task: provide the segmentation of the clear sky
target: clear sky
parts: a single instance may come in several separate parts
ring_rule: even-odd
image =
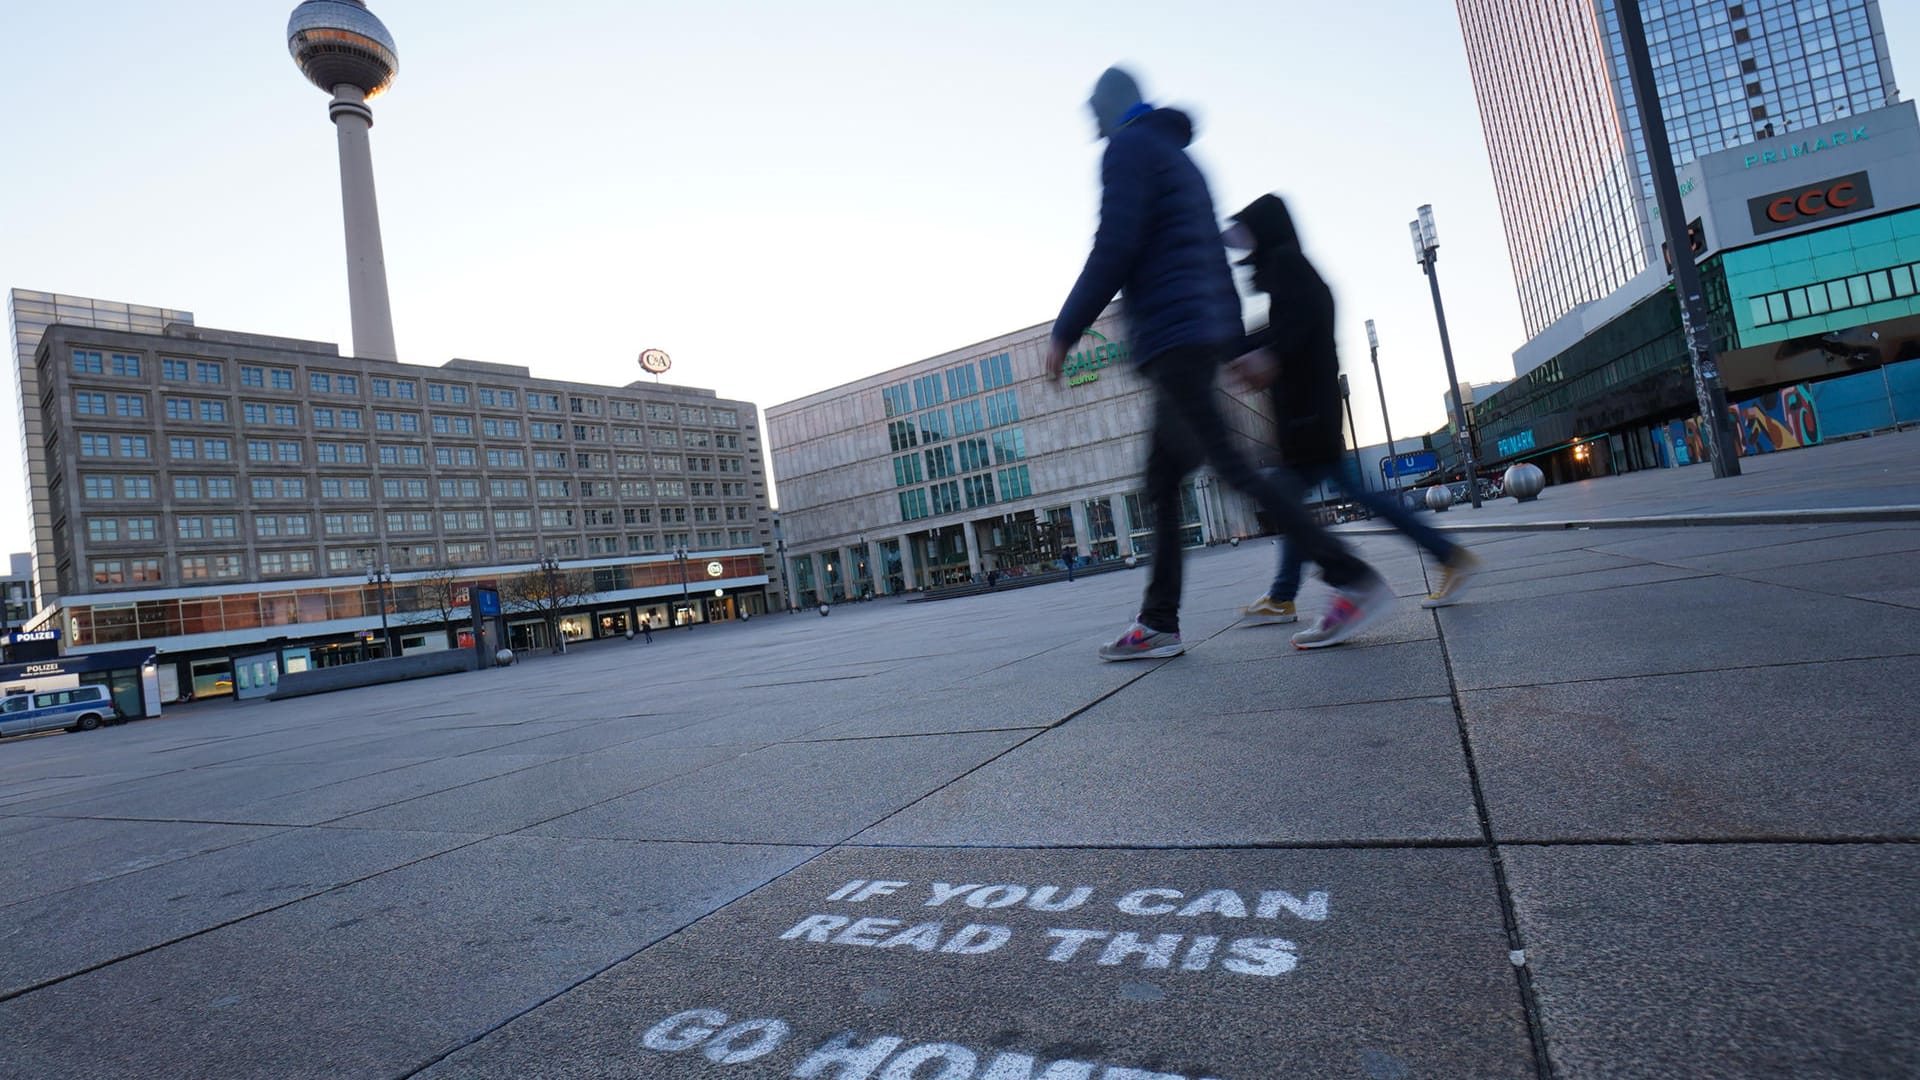
[[[1079,268],[1097,217],[1097,145],[1083,100],[1104,65],[1128,61],[1155,102],[1191,108],[1201,129],[1195,148],[1223,217],[1268,189],[1289,197],[1309,252],[1335,289],[1361,440],[1383,438],[1362,321],[1375,318],[1396,436],[1439,427],[1445,381],[1430,301],[1405,229],[1417,204],[1434,204],[1442,247],[1440,269],[1459,375],[1470,382],[1508,377],[1522,329],[1454,7],[1442,0],[1212,2],[740,3],[643,0],[376,0],[402,59],[395,88],[374,103],[373,150],[400,358],[433,365],[457,357],[526,364],[541,375],[620,384],[637,377],[636,353],[657,346],[674,355],[672,380],[769,405],[1052,318]],[[0,284],[188,309],[202,325],[350,344],[335,146],[324,95],[301,78],[284,49],[289,0],[7,2],[0,38],[0,146]],[[1,396],[0,547],[28,544],[12,386]],[[1897,72],[1919,77],[1920,3],[1882,3]]]

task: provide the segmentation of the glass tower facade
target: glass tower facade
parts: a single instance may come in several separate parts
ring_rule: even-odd
[[[1495,178],[1526,331],[1530,337],[1580,305],[1604,297],[1650,265],[1659,250],[1651,213],[1652,181],[1613,0],[1456,0]],[[1876,0],[1751,0],[1745,3],[1641,0],[1649,47],[1676,165],[1731,147],[1777,138],[1887,104],[1897,98]]]

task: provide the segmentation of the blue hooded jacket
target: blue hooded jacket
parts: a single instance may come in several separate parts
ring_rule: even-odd
[[[1206,181],[1184,150],[1194,136],[1191,119],[1180,111],[1162,108],[1146,111],[1112,133],[1103,159],[1101,220],[1090,255],[1052,330],[1054,341],[1073,343],[1123,288],[1133,357],[1145,364],[1172,347],[1234,343],[1243,335],[1241,307]]]

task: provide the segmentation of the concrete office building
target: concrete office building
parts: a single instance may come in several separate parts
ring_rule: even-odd
[[[1526,333],[1531,337],[1584,304],[1600,301],[1662,261],[1651,174],[1626,65],[1614,0],[1456,0],[1500,205]],[[1643,16],[1676,166],[1737,146],[1754,144],[1789,154],[1801,134],[1842,127],[1840,120],[1899,101],[1876,0],[1757,0],[1705,3],[1653,0],[1643,3]]]
[[[1070,357],[1066,379],[1050,385],[1041,371],[1050,323],[919,361],[766,409],[791,587],[796,605],[923,589],[998,571],[1016,573],[1058,565],[1063,558],[1113,559],[1150,549],[1152,527],[1142,477],[1151,419],[1148,386],[1125,370],[1129,354],[1117,312],[1107,314],[1088,331]],[[1251,502],[1202,471],[1181,489],[1187,544],[1198,545],[1263,532]],[[1229,422],[1253,455],[1265,455],[1270,429],[1264,395],[1222,395]]]
[[[381,652],[382,607],[399,637],[442,648],[441,613],[426,592],[444,574],[460,591],[453,620],[464,620],[466,587],[528,579],[551,556],[576,587],[559,622],[570,638],[622,635],[644,617],[656,627],[767,611],[769,511],[755,406],[698,389],[648,382],[606,386],[537,378],[524,366],[456,360],[434,367],[342,356],[333,344],[212,330],[177,321],[157,330],[66,324],[62,312],[92,304],[61,296],[29,362],[36,394],[22,403],[30,457],[42,609],[30,625],[61,630],[67,653],[148,644],[198,693]],[[547,645],[544,613],[523,609],[506,613],[508,644],[521,648]],[[392,583],[368,579],[370,567],[390,567]]]
[[[31,587],[35,610],[57,604],[59,593],[52,560],[41,561],[41,553],[54,550],[53,518],[47,485],[46,432],[38,404],[41,400],[41,385],[34,357],[44,331],[53,324],[158,334],[169,324],[193,325],[193,313],[182,310],[14,288],[10,289],[8,300],[10,335],[13,342],[14,377],[28,515],[32,530]]]

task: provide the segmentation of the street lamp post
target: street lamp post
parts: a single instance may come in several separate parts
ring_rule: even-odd
[[[1349,382],[1346,373],[1339,373],[1339,387],[1347,417],[1352,447],[1352,453],[1356,472],[1355,479],[1363,491],[1366,489],[1366,478],[1361,463],[1360,446],[1351,402]]]
[[[1203,545],[1211,546],[1214,536],[1207,494],[1212,480],[1207,473],[1201,472],[1195,476],[1193,483],[1195,490],[1197,507],[1199,511]]]
[[[392,637],[388,617],[388,606],[386,598],[386,586],[392,582],[390,565],[382,564],[377,567],[369,564],[367,571],[368,582],[376,587],[378,604],[381,618],[382,630],[383,656],[390,657],[393,653]]]
[[[1438,243],[1431,204],[1424,204],[1418,208],[1416,219],[1409,224],[1417,261],[1428,277],[1456,419],[1456,437],[1462,450],[1471,504],[1476,510],[1483,506],[1478,485],[1477,465],[1469,421],[1464,407],[1451,349],[1437,276],[1436,264]]]
[[[1371,360],[1376,379],[1376,384],[1382,409],[1382,417],[1387,439],[1388,460],[1396,462],[1393,468],[1393,487],[1397,499],[1401,487],[1397,462],[1397,450],[1391,430],[1390,418],[1384,393],[1384,385],[1378,361],[1378,339],[1374,321],[1370,319],[1365,324],[1369,343]]]
[[[782,598],[783,604],[790,612],[794,607],[791,589],[791,568],[786,559],[786,544],[783,536],[775,540],[779,563],[779,571],[782,584]]]
[[[1616,3],[1630,83],[1637,102],[1650,173],[1679,299],[1680,317],[1701,416],[1702,436],[1707,439],[1713,474],[1717,479],[1741,475],[1732,420],[1713,348],[1708,309],[1681,198],[1663,112],[1649,54],[1639,0]]]
[[[683,591],[682,617],[685,621],[683,625],[688,627],[692,625],[687,563],[689,556],[689,551],[685,544],[676,545],[674,553],[680,565]]]
[[[546,582],[545,606],[550,640],[550,651],[563,654],[566,650],[565,637],[560,631],[557,615],[557,608],[559,603],[558,584],[559,562],[554,551],[550,548],[539,564],[544,573]]]

